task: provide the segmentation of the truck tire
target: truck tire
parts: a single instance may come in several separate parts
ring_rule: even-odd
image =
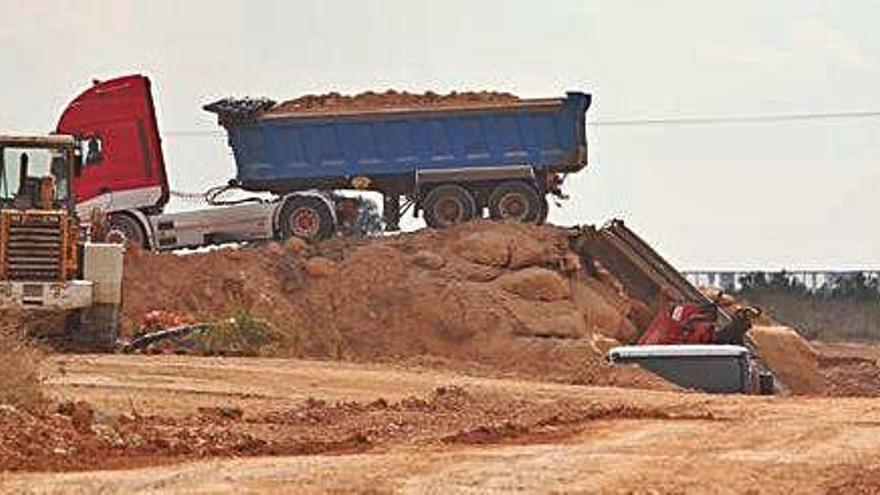
[[[547,206],[544,198],[540,195],[535,187],[522,181],[508,181],[500,184],[493,189],[489,197],[488,205],[490,217],[494,219],[507,220],[516,220],[529,223],[541,223],[546,216]]]
[[[287,239],[291,237],[297,237],[309,242],[319,242],[330,238],[336,230],[334,216],[327,204],[320,198],[312,196],[293,196],[286,200],[279,214],[278,223],[282,239]]]
[[[464,188],[455,184],[444,184],[434,188],[427,194],[422,202],[425,220],[428,226],[434,228],[443,228],[473,219],[476,212],[476,203],[472,194]]]
[[[137,220],[126,214],[118,213],[110,216],[109,223],[109,228],[105,239],[109,242],[116,242],[122,244],[130,243],[138,247],[143,248],[147,247],[145,233]]]

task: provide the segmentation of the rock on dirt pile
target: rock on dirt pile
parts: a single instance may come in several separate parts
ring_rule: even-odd
[[[149,311],[159,309],[181,312],[199,319],[217,319],[242,308],[272,323],[279,335],[269,352],[280,355],[359,360],[406,360],[436,357],[451,363],[474,363],[502,371],[576,382],[666,387],[663,381],[631,368],[610,368],[602,358],[607,347],[630,339],[636,331],[628,316],[635,304],[611,282],[587,276],[578,257],[570,251],[565,229],[511,223],[475,222],[442,231],[427,230],[378,241],[348,243],[338,239],[310,247],[296,241],[253,249],[225,250],[186,255],[136,253],[126,259],[125,288],[127,322],[131,328]]]

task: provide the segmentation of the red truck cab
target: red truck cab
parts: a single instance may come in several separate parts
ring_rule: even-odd
[[[137,210],[149,214],[159,213],[168,201],[169,189],[149,79],[141,75],[132,75],[101,82],[97,81],[69,104],[61,115],[55,132],[78,136],[83,142],[83,165],[81,173],[74,179],[74,188],[78,210],[84,215],[96,208],[108,211]]]
[[[97,81],[73,100],[63,112],[57,126],[57,132],[76,136],[83,142],[81,170],[73,182],[79,218],[89,222],[96,211],[108,216],[107,239],[124,240],[149,249],[173,249],[229,242],[259,241],[274,238],[277,228],[275,221],[280,202],[259,201],[211,207],[203,210],[168,214],[163,211],[169,199],[170,193],[149,79],[141,75],[132,75],[101,82]]]

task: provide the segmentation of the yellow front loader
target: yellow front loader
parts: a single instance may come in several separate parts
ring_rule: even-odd
[[[36,325],[30,330],[41,333],[35,337],[49,338],[63,347],[91,350],[110,350],[115,344],[120,322],[123,247],[119,245],[92,243],[80,238],[80,228],[75,212],[75,201],[72,186],[74,176],[79,173],[82,165],[78,141],[70,136],[0,136],[0,154],[2,158],[0,169],[0,309],[24,312],[25,320],[42,321],[52,320],[40,316],[63,314],[65,323],[59,329]]]

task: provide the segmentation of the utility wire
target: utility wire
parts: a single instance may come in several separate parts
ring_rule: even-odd
[[[646,119],[613,119],[588,122],[588,125],[597,126],[644,126],[667,125],[703,125],[749,123],[782,122],[812,121],[823,120],[863,119],[880,118],[880,111],[865,111],[859,112],[810,113],[798,114],[779,114],[736,116],[694,117],[681,117]]]
[[[841,112],[819,113],[754,115],[730,116],[687,117],[672,117],[633,119],[609,119],[587,122],[587,125],[597,127],[628,126],[632,127],[655,126],[702,125],[713,125],[761,123],[794,122],[863,119],[875,119],[880,118],[880,111],[862,111],[860,112]],[[225,137],[225,132],[220,130],[171,130],[163,134],[178,137]]]

